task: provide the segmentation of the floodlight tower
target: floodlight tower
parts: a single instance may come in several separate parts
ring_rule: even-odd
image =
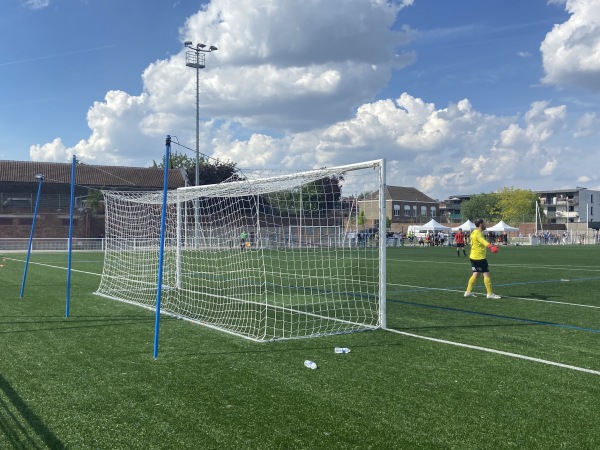
[[[195,185],[199,186],[199,107],[199,69],[205,68],[205,53],[213,52],[219,49],[215,46],[212,45],[206,50],[207,44],[199,43],[194,47],[192,41],[185,41],[184,44],[186,48],[191,49],[186,52],[186,66],[191,67],[196,69],[196,154],[195,177]]]

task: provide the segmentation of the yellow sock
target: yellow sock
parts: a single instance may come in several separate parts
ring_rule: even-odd
[[[493,293],[492,288],[491,278],[489,277],[484,277],[484,283],[486,288],[487,294],[489,294]]]
[[[471,292],[475,283],[477,278],[475,274],[473,274],[470,278],[468,282],[467,291],[467,292]]]

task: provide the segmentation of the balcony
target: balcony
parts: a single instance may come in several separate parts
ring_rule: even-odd
[[[555,216],[558,217],[563,218],[574,219],[579,218],[579,212],[577,211],[568,211],[570,212],[564,211],[556,211],[556,212]]]

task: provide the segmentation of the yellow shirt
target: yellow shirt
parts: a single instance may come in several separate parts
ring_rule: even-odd
[[[486,259],[486,249],[489,243],[484,237],[482,232],[478,228],[470,234],[471,244],[470,259],[477,260],[481,260]]]

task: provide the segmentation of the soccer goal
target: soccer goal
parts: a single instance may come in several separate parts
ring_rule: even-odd
[[[369,218],[380,227],[380,236],[385,236],[385,166],[384,159],[357,164],[281,175],[243,172],[246,180],[183,188],[168,193],[163,257],[162,312],[258,341],[299,338],[380,328],[385,328],[385,239],[376,246],[349,246],[347,240],[355,232],[358,195],[376,197],[380,202],[370,202]],[[106,247],[103,273],[97,294],[153,309],[156,301],[162,202],[162,192],[104,191],[106,217]]]

